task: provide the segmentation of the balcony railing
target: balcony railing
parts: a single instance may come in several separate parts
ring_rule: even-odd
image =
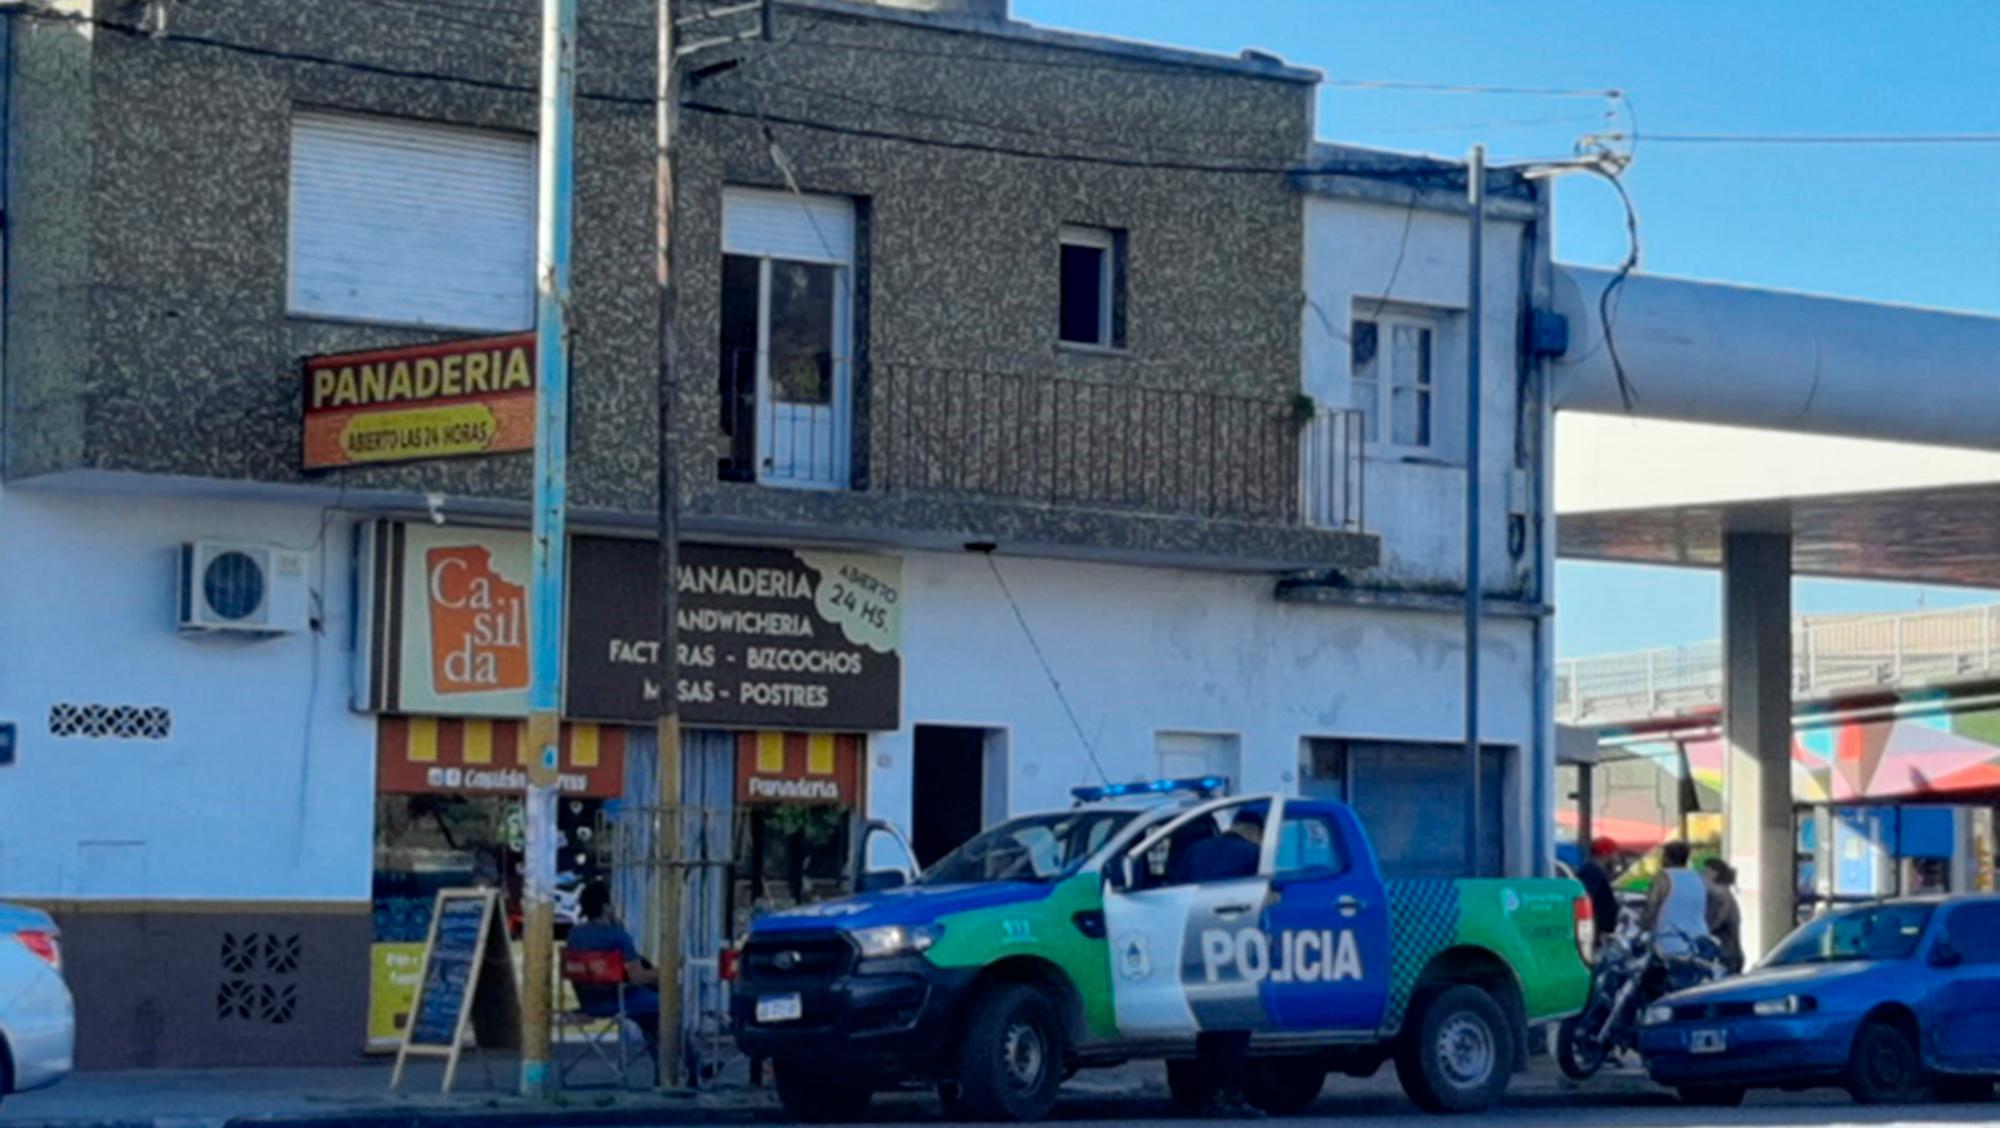
[[[726,350],[719,389],[724,448],[718,475],[724,481],[835,487],[852,484],[875,494],[925,494],[1360,531],[1363,526],[1361,417],[1357,412],[1307,407],[1290,399],[1179,390],[1103,381],[893,363],[874,364],[860,419],[850,422],[830,406],[805,409],[760,398],[753,351]]]
[[[1315,410],[1302,414],[1293,401],[1068,378],[881,363],[874,368],[869,489],[885,492],[927,493],[1163,514],[1348,529],[1361,528],[1359,420],[1349,412]]]

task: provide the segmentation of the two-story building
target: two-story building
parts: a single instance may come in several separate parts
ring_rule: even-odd
[[[928,861],[1006,813],[1060,805],[1083,782],[1222,772],[1239,788],[1345,795],[1371,820],[1391,872],[1533,871],[1547,860],[1545,401],[1519,326],[1547,276],[1545,206],[1530,186],[1497,176],[1483,325],[1465,325],[1463,169],[1313,144],[1316,75],[1261,54],[1221,57],[1029,27],[989,0],[918,11],[851,0],[783,0],[772,42],[718,42],[685,60],[673,230],[679,294],[669,409],[682,532],[680,698],[687,723],[684,800],[703,811],[689,950],[702,957],[758,909],[837,889],[852,814],[895,821]],[[0,767],[0,897],[50,905],[64,926],[85,1066],[331,1061],[396,1039],[431,893],[450,884],[517,885],[532,389],[537,23],[531,10],[365,0],[342,4],[67,0],[11,16],[5,165],[4,492],[0,492],[0,722],[18,726],[16,762]],[[657,754],[657,492],[662,388],[654,265],[653,28],[631,5],[585,1],[580,46],[562,867],[566,889],[603,876],[642,925]],[[1484,334],[1489,627],[1484,650],[1487,834],[1479,860],[1463,857],[1460,735],[1464,340]]]

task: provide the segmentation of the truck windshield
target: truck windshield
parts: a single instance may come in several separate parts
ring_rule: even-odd
[[[1079,810],[1017,818],[976,836],[934,864],[920,879],[920,883],[933,885],[1052,880],[1072,872],[1130,822],[1137,812],[1116,810]]]
[[[1885,904],[1836,913],[1810,923],[1795,931],[1763,963],[1764,968],[1827,962],[1901,959],[1909,957],[1916,949],[1936,908],[1928,904]]]

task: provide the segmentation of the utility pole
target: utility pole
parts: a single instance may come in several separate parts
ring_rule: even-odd
[[[523,908],[523,971],[520,1085],[523,1096],[543,1096],[552,1088],[551,1019],[554,973],[554,891],[557,848],[556,801],[560,748],[560,684],[566,563],[567,412],[569,395],[569,309],[573,180],[573,142],[576,0],[544,0],[540,89],[536,285],[537,415],[534,462],[531,652]]]
[[[682,748],[678,693],[678,574],[677,449],[674,440],[676,381],[674,372],[676,299],[672,243],[675,190],[672,158],[678,117],[679,77],[674,0],[657,0],[658,46],[656,105],[656,278],[658,293],[658,449],[659,609],[660,613],[658,751],[655,846],[656,947],[659,997],[657,1085],[664,1089],[680,1088],[682,1077],[681,925],[682,921],[681,852],[684,823],[682,816]]]
[[[1470,214],[1466,349],[1466,479],[1465,506],[1466,569],[1464,615],[1464,710],[1467,783],[1465,818],[1465,845],[1467,862],[1474,876],[1483,876],[1481,844],[1483,836],[1482,757],[1479,724],[1479,658],[1482,587],[1481,572],[1481,362],[1485,149],[1480,144],[1472,148],[1467,167],[1467,197]]]
[[[656,278],[658,293],[658,438],[659,613],[660,617],[657,806],[655,865],[658,932],[656,940],[659,974],[659,1086],[678,1089],[683,1070],[682,1011],[683,840],[689,825],[682,797],[682,735],[678,695],[678,530],[675,422],[676,282],[672,241],[675,192],[673,152],[678,132],[681,55],[753,38],[771,39],[772,0],[743,0],[676,19],[673,0],[657,0],[656,173]],[[758,18],[751,31],[680,42],[678,32],[684,28],[754,12]]]

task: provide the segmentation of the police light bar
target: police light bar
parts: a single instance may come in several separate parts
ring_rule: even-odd
[[[1077,803],[1089,803],[1136,795],[1163,795],[1181,792],[1192,792],[1204,799],[1225,793],[1229,782],[1228,777],[1214,775],[1201,777],[1140,781],[1073,788],[1071,793]]]

